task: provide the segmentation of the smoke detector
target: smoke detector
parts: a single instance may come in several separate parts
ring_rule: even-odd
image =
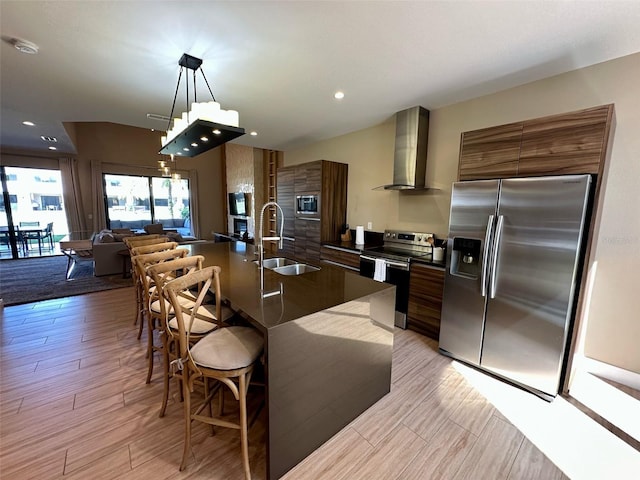
[[[40,48],[35,44],[31,42],[24,40],[16,39],[12,39],[11,42],[16,49],[22,53],[29,54],[37,54]]]

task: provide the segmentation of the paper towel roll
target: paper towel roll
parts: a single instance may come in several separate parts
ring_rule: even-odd
[[[365,241],[364,240],[364,227],[362,226],[357,226],[356,229],[356,236],[355,243],[358,245],[364,245]]]

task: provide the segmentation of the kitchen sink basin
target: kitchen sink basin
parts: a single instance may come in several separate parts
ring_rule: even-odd
[[[269,269],[273,269],[290,265],[293,265],[297,263],[292,260],[282,257],[275,257],[273,258],[267,258],[263,259],[263,267]],[[258,259],[253,263],[259,264]]]
[[[282,275],[300,275],[305,273],[319,271],[321,268],[310,265],[299,263],[296,263],[274,268],[273,267],[273,271]]]

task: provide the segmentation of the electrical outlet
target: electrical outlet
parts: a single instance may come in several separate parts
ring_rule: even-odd
[[[372,222],[368,222],[367,225],[367,230],[372,230],[373,226],[372,228]]]

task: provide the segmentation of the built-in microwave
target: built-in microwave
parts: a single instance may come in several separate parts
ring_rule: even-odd
[[[301,215],[319,215],[319,194],[305,194],[303,195],[296,195],[296,214]]]

